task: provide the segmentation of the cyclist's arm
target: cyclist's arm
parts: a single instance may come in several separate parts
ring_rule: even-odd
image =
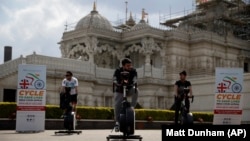
[[[75,89],[77,95],[78,93],[78,86],[75,86]]]
[[[189,89],[189,95],[191,98],[193,94],[192,89],[192,85],[190,81],[188,81],[189,85],[188,83],[189,87],[188,85]]]
[[[75,86],[75,91],[77,95],[78,93],[78,87],[79,83],[78,85],[78,79],[76,79]]]
[[[137,84],[137,80],[138,74],[137,76],[137,71],[135,69],[133,80],[132,81],[133,85]]]
[[[60,91],[61,93],[65,93],[65,87],[63,86],[61,86],[61,90]]]
[[[192,90],[192,86],[189,86],[189,93],[191,97],[193,95]]]

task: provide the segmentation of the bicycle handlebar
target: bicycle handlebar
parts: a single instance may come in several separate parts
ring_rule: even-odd
[[[128,85],[120,84],[113,83],[113,92],[115,92],[115,86],[122,87],[124,86],[129,87],[135,87],[135,93],[137,88],[137,83]]]
[[[194,98],[193,94],[192,96],[185,94],[183,95],[186,97],[191,98],[191,103],[193,103],[194,99]]]
[[[118,84],[112,83],[115,85],[121,87],[125,86],[132,87],[137,85],[135,84],[128,84],[130,85],[126,84]]]

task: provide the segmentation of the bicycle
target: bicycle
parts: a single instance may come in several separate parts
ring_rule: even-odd
[[[180,115],[181,115],[179,121],[180,119],[180,124],[183,125],[192,125],[194,120],[193,119],[193,115],[192,113],[187,111],[187,109],[185,105],[185,102],[186,96],[189,100],[191,97],[191,102],[189,103],[193,103],[194,97],[193,95],[191,96],[188,95],[189,91],[189,88],[184,88],[184,91],[181,96],[183,98],[181,102]]]
[[[139,135],[134,135],[135,129],[135,113],[131,106],[131,104],[127,99],[128,86],[129,87],[133,87],[135,90],[135,92],[137,88],[136,84],[132,85],[130,85],[128,84],[129,72],[123,71],[125,72],[121,72],[122,78],[122,83],[121,85],[123,89],[123,100],[121,104],[122,104],[120,113],[119,118],[119,122],[120,128],[119,126],[119,131],[123,133],[123,135],[122,136],[116,135],[109,135],[107,138],[108,141],[110,140],[108,139],[138,139],[141,141],[142,139],[143,138]]]
[[[124,136],[128,136],[134,134],[135,126],[135,113],[131,106],[130,102],[128,102],[127,98],[127,94],[128,90],[127,87],[134,87],[136,90],[135,86],[131,85],[129,85],[127,79],[129,77],[125,75],[130,75],[126,72],[122,72],[122,75],[125,77],[122,82],[123,92],[123,100],[121,104],[122,104],[120,115],[119,121],[120,125],[120,130],[123,134]]]
[[[65,93],[61,93],[60,96],[60,108],[62,109],[66,109],[66,111],[65,111],[63,119],[64,119],[64,128],[67,130],[63,131],[59,131],[55,132],[55,134],[60,133],[69,133],[67,134],[75,133],[79,134],[82,132],[80,131],[76,131],[76,126],[77,122],[76,117],[76,113],[73,109],[72,105],[70,103],[70,89],[71,88],[67,87],[65,89],[66,92]]]

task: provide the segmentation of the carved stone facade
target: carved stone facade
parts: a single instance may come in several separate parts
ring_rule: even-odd
[[[250,58],[250,46],[249,42],[237,39],[231,36],[226,39],[211,32],[203,31],[184,31],[180,29],[170,30],[159,29],[152,27],[142,19],[140,22],[125,30],[117,29],[110,29],[109,23],[94,9],[86,18],[81,19],[78,24],[77,28],[71,31],[65,31],[60,42],[61,58],[52,57],[33,54],[15,59],[0,65],[0,101],[4,101],[4,89],[16,89],[17,71],[18,64],[26,63],[27,64],[42,64],[47,66],[47,104],[59,104],[59,95],[58,91],[61,85],[61,82],[66,71],[70,69],[79,80],[79,105],[94,106],[113,106],[113,100],[112,77],[115,68],[119,67],[121,58],[128,57],[132,59],[134,67],[137,69],[139,78],[138,83],[140,93],[138,102],[143,108],[168,109],[173,105],[173,86],[176,80],[179,79],[178,75],[180,71],[185,70],[188,72],[188,78],[193,82],[194,93],[197,103],[191,106],[191,109],[197,111],[212,111],[214,90],[213,92],[215,67],[244,67],[249,70]],[[245,85],[250,85],[250,74],[246,72],[244,80]],[[250,90],[246,88],[244,91],[246,99],[250,100]],[[244,109],[249,116],[250,114],[250,106],[245,104]],[[87,19],[93,23],[85,22],[83,19]]]

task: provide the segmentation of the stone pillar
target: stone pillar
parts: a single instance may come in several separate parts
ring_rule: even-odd
[[[122,46],[118,44],[116,44],[116,50],[114,52],[115,57],[116,56],[119,61],[119,67],[122,67],[122,59],[124,59],[124,55],[125,55],[123,51],[121,50]]]
[[[155,43],[153,38],[143,38],[141,42],[142,44],[142,50],[143,48],[142,52],[145,56],[145,66],[144,70],[146,72],[144,72],[146,77],[151,77],[152,75],[152,67],[150,63],[151,59],[150,57],[153,53],[154,47],[155,47]]]
[[[148,52],[145,56],[145,65],[151,65],[150,62],[151,58],[149,53]]]
[[[87,52],[89,56],[89,62],[93,64],[95,63],[94,60],[94,55],[95,55],[98,42],[97,38],[95,37],[86,37],[85,42],[87,48]]]
[[[150,63],[150,58],[151,60],[150,55],[152,54],[147,53],[145,56],[145,68],[144,69],[146,78],[147,77],[151,77],[152,75],[152,67]]]
[[[94,53],[90,53],[88,54],[89,56],[89,62],[93,64],[94,64]]]
[[[166,77],[167,70],[165,69],[167,69],[166,64],[167,66],[166,59],[165,52],[163,49],[160,53],[162,62],[162,67],[164,80]]]

